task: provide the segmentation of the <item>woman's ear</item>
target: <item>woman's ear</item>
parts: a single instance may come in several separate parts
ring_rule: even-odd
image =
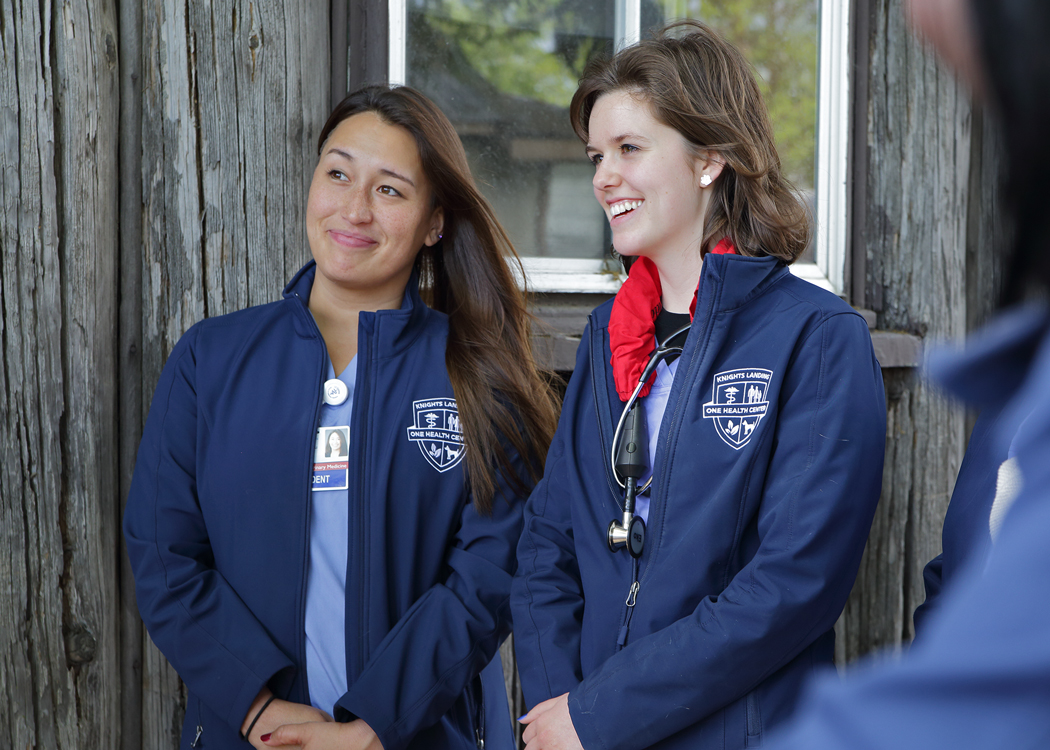
[[[705,188],[710,187],[720,175],[724,167],[724,161],[716,154],[709,152],[704,152],[702,156],[697,159],[697,177],[700,188]]]
[[[425,240],[425,244],[429,247],[435,245],[443,236],[444,217],[443,210],[439,205],[432,213],[430,221],[430,229]]]

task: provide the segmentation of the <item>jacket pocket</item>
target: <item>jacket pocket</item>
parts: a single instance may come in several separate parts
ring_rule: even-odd
[[[485,715],[484,692],[482,680],[480,674],[475,676],[471,684],[471,689],[473,700],[472,713],[473,719],[474,739],[478,750],[484,750],[485,746]]]
[[[201,716],[201,702],[199,698],[196,701],[196,719],[194,731],[194,736],[190,744],[190,748],[197,748],[201,747],[200,741],[203,731]]]
[[[745,747],[760,747],[763,732],[761,714],[756,690],[747,694],[746,699],[746,721],[747,733]]]

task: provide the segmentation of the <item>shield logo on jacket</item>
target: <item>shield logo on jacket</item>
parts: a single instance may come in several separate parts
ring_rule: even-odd
[[[417,443],[423,455],[433,468],[440,472],[445,472],[459,464],[465,451],[465,446],[456,401],[449,398],[439,398],[413,401],[413,424],[408,427],[408,439]]]
[[[767,392],[772,375],[770,370],[755,368],[744,368],[718,373],[713,377],[712,400],[703,406],[703,417],[712,420],[719,437],[731,447],[738,450],[747,445],[768,409]]]

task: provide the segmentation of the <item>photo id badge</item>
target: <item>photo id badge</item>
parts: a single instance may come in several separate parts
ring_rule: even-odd
[[[312,480],[312,490],[343,490],[348,488],[348,466],[349,426],[326,426],[318,429],[316,442]]]

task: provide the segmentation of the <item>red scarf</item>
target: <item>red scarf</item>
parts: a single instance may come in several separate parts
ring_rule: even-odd
[[[654,349],[653,340],[656,319],[661,311],[662,289],[658,271],[654,263],[646,257],[638,257],[631,266],[628,278],[622,285],[615,298],[608,327],[612,354],[611,361],[617,391],[621,400],[626,402],[636,386]],[[709,252],[715,254],[735,254],[735,249],[729,238],[724,238]],[[640,396],[648,396],[656,373],[642,388]],[[696,295],[695,291],[689,310],[691,320],[695,312]]]

